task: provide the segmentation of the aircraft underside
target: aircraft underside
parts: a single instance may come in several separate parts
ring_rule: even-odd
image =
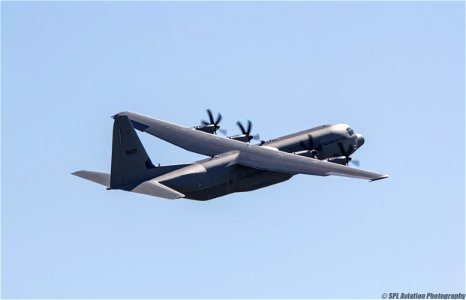
[[[169,187],[184,194],[186,198],[196,200],[208,200],[236,192],[243,192],[255,190],[285,181],[291,178],[293,175],[284,173],[258,170],[252,168],[235,165],[231,166],[221,165],[207,169],[207,172],[191,174],[178,177],[165,181],[159,182]]]

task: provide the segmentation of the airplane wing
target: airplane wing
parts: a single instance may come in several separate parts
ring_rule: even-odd
[[[148,133],[152,135],[189,151],[208,156],[212,156],[233,150],[241,150],[246,144],[242,142],[224,138],[197,130],[193,128],[188,128],[138,114],[130,112],[123,112],[116,115],[127,115],[136,129]]]
[[[388,175],[381,174],[306,157],[284,152],[274,148],[263,146],[253,145],[221,137],[156,119],[130,112],[122,112],[117,115],[127,115],[132,122],[134,127],[141,131],[146,132],[170,143],[192,152],[210,156],[215,156],[224,153],[233,151],[238,153],[234,163],[258,169],[272,171],[282,172],[292,174],[304,174],[322,176],[327,176],[332,175],[350,177],[370,180],[372,181],[387,178]]]
[[[327,176],[332,175],[364,179],[372,181],[388,178],[388,175],[385,175],[368,171],[362,169],[354,168],[298,155],[276,150],[270,150],[264,147],[255,146],[266,151],[252,151],[240,152],[237,161],[239,164],[258,169],[288,173],[293,174],[302,174],[322,176]]]

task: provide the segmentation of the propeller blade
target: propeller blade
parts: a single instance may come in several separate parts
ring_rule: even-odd
[[[349,149],[347,151],[345,150],[343,145],[342,142],[338,142],[338,145],[343,155],[346,157],[347,161],[348,162],[350,162],[359,168],[360,162],[359,160],[353,160],[350,156],[352,152],[351,149],[353,148],[349,147]],[[347,162],[347,166],[348,164]]]
[[[209,125],[210,123],[204,120],[203,120],[200,122],[204,125]]]
[[[337,143],[339,144],[338,145],[340,149],[341,153],[341,155],[346,156],[347,156],[346,154],[346,150],[345,150],[343,145],[341,141]]]
[[[250,135],[252,128],[252,123],[249,119],[248,122],[247,136],[248,135]]]
[[[216,126],[219,124],[222,119],[222,116],[219,112],[217,118],[217,119],[214,124]]]
[[[309,138],[309,145],[308,145],[305,143],[301,141],[300,143],[301,147],[302,147],[306,150],[310,151],[315,150],[314,147],[314,143],[312,135],[309,134],[308,136]]]
[[[251,139],[256,140],[260,140],[260,136],[261,135],[257,134],[251,137],[253,138]]]
[[[314,142],[313,138],[311,134],[308,135],[309,139],[309,150],[314,150]]]
[[[215,123],[214,122],[213,114],[211,110],[209,108],[207,111],[209,117],[210,123],[211,124]]]
[[[310,146],[309,148],[305,143],[301,141],[300,144],[301,147],[306,150],[309,150]]]
[[[345,150],[342,142],[340,142],[342,141],[338,142],[338,145],[340,149],[342,155],[346,157],[346,165],[348,165],[348,162],[352,161],[351,160],[350,156],[349,158],[349,153]]]
[[[242,133],[242,134],[247,135],[247,132],[239,120],[237,123],[237,124],[239,127]]]
[[[227,130],[223,129],[219,129],[219,130],[223,135],[227,136]]]
[[[214,124],[214,120],[212,112],[210,109],[205,110],[207,111],[209,117],[210,123],[208,124]]]
[[[360,161],[358,160],[351,160],[351,163],[358,167],[360,166]]]

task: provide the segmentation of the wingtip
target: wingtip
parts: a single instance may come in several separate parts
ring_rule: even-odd
[[[371,179],[370,182],[381,180],[389,178],[389,175],[382,175],[382,176],[375,178]]]
[[[120,112],[116,114],[111,116],[112,119],[115,119],[121,116],[126,115],[130,112],[127,111],[124,111]]]

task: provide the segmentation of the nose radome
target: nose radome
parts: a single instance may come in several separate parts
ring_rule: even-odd
[[[363,145],[365,141],[364,137],[360,134],[355,135],[357,136],[357,146],[358,148],[362,146]]]

